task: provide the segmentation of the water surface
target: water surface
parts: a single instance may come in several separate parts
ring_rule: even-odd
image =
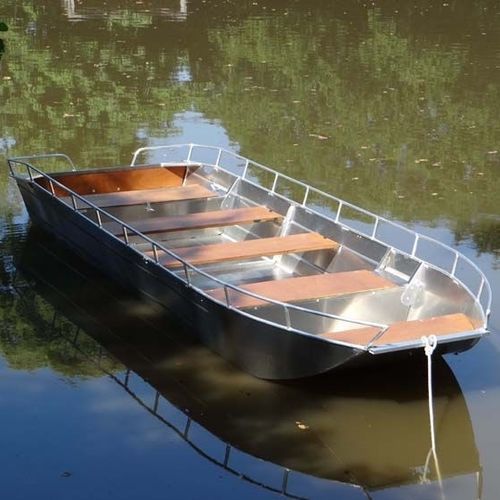
[[[472,258],[491,280],[494,296],[490,335],[469,352],[436,363],[436,413],[441,467],[444,478],[441,492],[433,470],[424,467],[429,445],[424,367],[422,363],[370,373],[329,375],[313,381],[282,384],[259,381],[245,375],[196,344],[179,342],[176,327],[150,304],[115,287],[30,227],[22,202],[5,168],[0,170],[0,405],[4,434],[0,449],[4,493],[7,498],[143,498],[186,497],[273,498],[283,489],[299,497],[442,498],[496,498],[500,487],[500,444],[494,417],[500,408],[498,295],[500,291],[500,121],[500,8],[495,1],[444,2],[262,1],[64,1],[0,2],[0,18],[10,30],[0,33],[5,48],[0,53],[0,162],[9,156],[58,151],[68,153],[79,167],[128,163],[136,147],[191,142],[224,146],[446,242]]]

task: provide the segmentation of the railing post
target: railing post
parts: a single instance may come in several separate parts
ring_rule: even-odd
[[[155,396],[153,407],[153,411],[156,415],[158,409],[160,394],[158,391],[156,391]]]
[[[454,276],[456,271],[457,266],[458,264],[459,256],[458,252],[455,252],[455,257],[451,271],[451,276]]]
[[[129,245],[129,240],[128,231],[126,227],[127,226],[122,225],[122,231],[124,239],[127,245]]]
[[[369,347],[371,347],[373,343],[381,338],[385,333],[388,330],[389,326],[384,326],[386,327],[381,328],[370,340],[367,345]]]
[[[191,157],[194,145],[192,144],[189,145],[189,150],[188,155],[186,159],[187,162],[190,162],[191,161]]]
[[[226,446],[224,460],[223,464],[224,468],[227,468],[228,466],[230,456],[231,446],[228,444],[226,444]]]
[[[102,221],[100,211],[99,209],[95,209],[96,217],[98,224],[99,227],[102,228]]]
[[[379,222],[379,217],[376,217],[375,219],[375,223],[373,228],[371,238],[375,238],[377,230],[378,230]]]
[[[287,329],[291,329],[291,324],[290,313],[288,308],[286,304],[283,305],[284,309],[285,321],[286,327]]]
[[[246,178],[247,171],[249,166],[249,160],[246,160],[246,161],[243,172],[241,177],[244,179]]]
[[[222,150],[223,149],[219,148],[217,158],[215,164],[216,167],[219,167],[219,163],[222,155]]]
[[[226,301],[226,305],[229,307],[231,307],[230,299],[229,298],[228,288],[225,284],[224,286],[224,292]]]
[[[189,287],[191,285],[191,281],[189,273],[189,269],[185,262],[183,262],[183,266],[186,279],[186,281]]]
[[[276,187],[279,176],[279,175],[276,171],[275,174],[271,190],[271,194],[272,192],[274,195]]]
[[[416,232],[414,242],[411,253],[411,256],[414,257],[416,253],[417,248],[419,240],[419,236]]]
[[[484,287],[485,281],[484,277],[481,277],[481,282],[478,291],[476,295],[477,300],[480,301],[480,297],[482,293]]]
[[[302,204],[303,207],[305,207],[307,202],[310,190],[310,188],[311,187],[307,186],[305,192]]]
[[[186,439],[187,439],[189,431],[191,424],[191,419],[189,416],[185,427],[183,434]]]
[[[288,479],[290,471],[287,467],[286,469],[285,467],[284,472],[282,486],[282,492],[285,496],[286,494],[288,483]]]
[[[52,180],[49,179],[49,185],[52,196],[55,196],[55,191],[54,186]]]
[[[154,243],[152,243],[153,254],[154,256],[155,261],[158,265],[159,262],[159,259],[157,245]]]
[[[340,218],[340,214],[343,206],[343,202],[339,200],[337,212],[335,218],[335,222],[338,223]]]

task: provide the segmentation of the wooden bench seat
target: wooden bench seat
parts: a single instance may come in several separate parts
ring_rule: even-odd
[[[127,191],[120,191],[102,194],[89,194],[84,196],[85,199],[102,208],[106,207],[121,206],[129,206],[142,204],[199,199],[208,198],[218,196],[217,193],[200,185],[188,185],[185,186],[155,189],[150,189]],[[71,197],[64,197],[60,199],[69,205],[72,205]],[[76,199],[77,208],[85,208],[85,204]]]
[[[323,274],[288,278],[277,280],[254,283],[239,287],[245,290],[281,302],[291,302],[330,297],[334,297],[361,292],[378,290],[395,287],[394,283],[368,270],[357,270],[355,271]],[[267,304],[265,302],[253,297],[227,289],[232,307],[246,308]],[[207,292],[214,298],[220,301],[225,301],[225,293],[223,287]]]
[[[128,222],[128,224],[138,231],[144,234],[159,232],[165,232],[216,227],[267,221],[277,221],[282,219],[281,215],[267,208],[260,206],[255,207],[247,207],[187,214],[174,216],[149,218],[144,220]],[[114,234],[121,234],[122,230],[121,225],[115,222],[105,223],[103,227]]]
[[[113,167],[102,170],[96,169],[56,173],[52,175],[54,179],[72,191],[81,195],[102,194],[124,191],[177,187],[181,186],[187,173],[188,165],[171,165],[167,166],[153,165],[143,166]],[[56,184],[52,186],[57,197],[64,197],[68,195],[67,191]],[[51,190],[49,180],[41,176],[34,181],[46,189]]]
[[[280,237],[263,238],[233,242],[213,244],[172,249],[172,251],[184,260],[194,265],[201,265],[234,260],[242,260],[265,256],[270,256],[291,253],[300,253],[309,251],[328,250],[336,250],[340,245],[334,241],[326,238],[317,233],[312,232]],[[183,265],[177,260],[163,252],[159,252],[159,262],[168,268],[175,268]],[[153,252],[149,250],[146,254],[153,257]]]
[[[371,345],[378,346],[421,339],[423,335],[433,335],[440,336],[460,332],[473,331],[475,328],[470,318],[461,313],[457,313],[418,320],[396,322],[390,326],[384,334]],[[342,341],[367,346],[370,342],[381,329],[374,327],[364,327],[351,330],[321,334],[319,336],[326,339]]]

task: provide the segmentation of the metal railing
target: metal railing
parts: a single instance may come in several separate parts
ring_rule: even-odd
[[[411,229],[373,213],[354,204],[327,193],[238,154],[215,146],[209,146],[194,144],[181,144],[139,148],[133,155],[131,166],[135,165],[137,158],[145,152],[183,148],[188,150],[185,161],[191,162],[198,151],[216,151],[216,161],[212,163],[196,159],[196,161],[212,167],[228,171],[221,162],[224,155],[237,159],[243,164],[241,176],[245,180],[262,188],[267,189],[255,180],[248,178],[249,167],[252,166],[271,175],[273,179],[271,187],[268,191],[273,195],[280,196],[288,200],[285,196],[278,194],[277,189],[281,179],[304,190],[304,196],[298,204],[323,216],[314,205],[308,205],[309,199],[313,193],[326,201],[334,201],[337,205],[337,209],[332,219],[338,224],[356,232],[360,232],[365,236],[384,245],[388,245],[404,255],[411,257],[420,262],[430,265],[454,279],[458,280],[475,300],[479,302],[486,318],[490,315],[492,298],[491,286],[484,274],[475,263],[455,249],[433,238],[421,234]],[[422,241],[446,250],[450,255],[448,269],[437,262],[432,262],[432,257],[424,260],[418,256]],[[412,239],[409,245],[412,249],[408,251],[386,240],[380,235],[380,228],[383,223],[409,235]],[[363,217],[368,218],[372,220],[371,230],[367,232],[341,220],[342,210],[347,207]],[[469,266],[479,281],[475,291],[472,285],[465,282],[463,278],[456,275],[461,263]]]
[[[63,159],[69,163],[72,171],[76,171],[76,167],[70,157],[65,154],[59,153],[52,153],[48,154],[41,154],[33,156],[23,156],[10,159],[7,160],[11,176],[15,177],[15,173],[13,167],[14,163],[21,163],[30,160],[35,159],[39,160],[48,159],[55,159],[59,158]]]
[[[380,323],[351,318],[309,309],[300,306],[277,301],[230,284],[211,275],[184,260],[172,251],[90,201],[70,189],[49,175],[24,160],[14,158],[8,160],[12,172],[14,172],[14,164],[22,165],[27,171],[28,178],[33,182],[37,175],[47,180],[48,189],[39,184],[35,184],[78,214],[86,218],[91,223],[106,231],[108,235],[123,243],[121,239],[106,227],[107,220],[119,225],[124,242],[129,248],[141,256],[145,261],[154,263],[161,266],[162,271],[169,273],[174,279],[181,279],[185,284],[210,300],[220,303],[229,308],[234,308],[231,302],[231,294],[240,294],[251,297],[265,304],[271,304],[282,309],[283,313],[283,323],[279,323],[265,319],[250,312],[238,309],[239,313],[275,327],[284,327],[290,331],[309,336],[315,336],[315,334],[293,327],[290,311],[294,311],[334,321],[339,321],[364,327],[368,326],[380,329],[386,329],[389,325]],[[224,301],[217,300],[203,290],[193,284],[193,275],[199,275],[216,284],[224,290]],[[175,272],[161,265],[161,252],[177,261],[183,271],[184,280]],[[130,236],[134,236],[151,247],[152,257],[137,249],[131,241]],[[335,341],[338,345],[364,350],[369,350],[367,346],[341,341]],[[64,200],[56,196],[55,187],[67,193],[69,200]],[[89,210],[95,215],[95,220],[91,219],[85,211]]]
[[[242,170],[239,176],[247,182],[261,188],[267,189],[249,175],[249,167],[255,167],[260,171],[270,174],[273,179],[269,194],[291,200],[278,192],[280,180],[284,180],[303,189],[305,193],[299,205],[324,217],[315,205],[307,204],[313,193],[326,201],[334,201],[337,205],[336,213],[330,219],[343,227],[361,234],[431,267],[437,269],[460,283],[480,306],[484,316],[484,329],[490,312],[492,297],[490,284],[480,269],[469,259],[454,249],[440,242],[322,191],[235,153],[218,147],[193,144],[182,144],[139,148],[133,155],[131,166],[135,166],[137,160],[142,154],[157,151],[169,152],[187,150],[181,159],[174,157],[175,161],[188,163],[195,162],[234,175],[239,173],[231,171],[231,165],[224,166],[225,157],[238,161],[236,168]],[[210,300],[220,303],[229,308],[233,308],[230,294],[242,294],[283,309],[283,322],[279,323],[265,319],[246,310],[238,309],[239,313],[265,323],[309,336],[315,336],[315,334],[294,327],[291,320],[290,310],[334,321],[339,321],[364,327],[374,327],[380,329],[366,346],[338,340],[333,340],[337,345],[369,351],[372,343],[382,337],[389,325],[322,312],[274,300],[254,293],[223,281],[213,276],[184,260],[172,251],[73,191],[46,173],[30,164],[27,160],[34,160],[58,157],[68,160],[74,170],[76,169],[67,155],[59,154],[20,157],[8,159],[11,175],[16,178],[15,165],[21,165],[27,169],[27,176],[32,182],[37,175],[47,179],[48,189],[37,185],[56,198],[55,186],[67,193],[71,203],[70,208],[84,216],[83,209],[90,210],[94,213],[95,221],[88,217],[89,221],[104,230],[112,237],[122,241],[105,227],[106,220],[119,224],[125,244],[148,261],[161,265],[161,252],[179,262],[184,274],[184,279],[170,269],[160,266],[164,271],[176,278],[182,279],[186,284]],[[449,252],[451,256],[449,269],[444,268],[428,259],[424,260],[418,257],[419,244],[423,241],[428,242]],[[387,224],[412,236],[410,252],[386,241],[378,235],[381,224]],[[365,232],[340,219],[344,206],[374,221],[370,232]],[[193,284],[191,274],[201,276],[223,288],[225,301],[217,300]],[[461,263],[467,265],[479,279],[477,290],[473,292],[470,285],[456,274]],[[152,258],[136,248],[129,242],[132,235],[151,246]],[[213,152],[216,161],[199,160],[199,154]]]

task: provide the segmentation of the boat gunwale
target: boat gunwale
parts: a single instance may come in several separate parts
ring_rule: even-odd
[[[444,273],[449,277],[459,282],[474,299],[478,302],[486,320],[491,313],[492,293],[490,284],[483,272],[472,260],[452,247],[436,239],[418,232],[403,225],[392,221],[384,217],[328,193],[241,155],[223,148],[193,143],[168,145],[145,147],[140,148],[135,151],[130,167],[135,167],[135,161],[138,155],[146,151],[165,149],[184,148],[189,147],[190,151],[185,162],[190,162],[191,153],[193,148],[209,149],[219,151],[218,159],[215,164],[206,162],[195,161],[194,163],[216,168],[243,180],[280,198],[308,210],[349,230],[359,234],[398,252]],[[453,265],[452,272],[440,266],[424,259],[416,255],[419,240],[426,240],[441,247],[450,252],[458,259],[462,259],[473,268],[484,282],[475,294],[469,286],[454,274],[457,264]],[[411,254],[410,253],[380,239],[375,236],[379,220],[415,236]],[[371,235],[364,233],[360,229],[349,226],[338,219],[343,206],[351,208],[360,213],[375,219],[374,230]],[[318,211],[314,208],[306,205],[308,195],[311,191],[339,203],[339,208],[334,219]],[[297,202],[275,191],[276,184],[279,177],[306,189],[303,203]],[[246,177],[246,172],[250,163],[255,166],[275,175],[272,188],[268,189]],[[239,176],[228,170],[219,164],[221,152],[246,162],[243,173]],[[481,305],[481,296],[483,292],[485,286],[488,293],[486,307]]]
[[[416,231],[335,196],[257,162],[232,151],[215,146],[204,145],[193,143],[182,144],[155,146],[138,148],[135,152],[130,166],[135,167],[135,161],[141,153],[152,150],[190,148],[186,162],[191,162],[190,157],[194,148],[215,150],[219,152],[216,163],[194,161],[194,163],[214,168],[241,179],[248,183],[284,200],[302,208],[353,232],[383,245],[432,268],[444,273],[448,277],[461,284],[470,295],[479,305],[484,317],[485,327],[491,311],[492,295],[491,285],[483,272],[471,259],[452,247],[436,239]],[[419,240],[425,240],[441,247],[455,256],[455,260],[451,272],[444,268],[416,255]],[[411,253],[401,249],[376,237],[376,232],[381,221],[415,236]],[[360,229],[350,226],[339,220],[341,210],[344,205],[364,215],[374,218],[374,229],[371,234],[363,233]],[[340,204],[334,219],[312,207],[306,205],[308,196],[311,191]],[[466,283],[455,274],[460,258],[472,267],[482,281],[475,294]],[[275,190],[279,177],[306,189],[302,203],[288,198]],[[273,185],[270,189],[247,178],[246,174],[249,163],[274,175]],[[238,175],[228,170],[219,164],[222,152],[237,159],[245,161],[245,166],[242,174]],[[481,299],[483,289],[487,290],[486,308],[482,306]]]
[[[179,257],[173,252],[132,227],[123,221],[79,195],[49,175],[30,164],[18,161],[49,180],[92,209],[103,214],[107,217],[122,225],[129,232],[145,240],[158,250],[163,251],[182,263],[186,275],[186,267],[224,287],[274,305],[309,313],[314,315],[364,326],[373,326],[380,329],[386,328],[388,325],[362,321],[325,313],[278,301],[244,290],[234,285],[227,283],[200,269]],[[115,240],[135,252],[145,261],[153,263],[160,269],[206,298],[253,320],[287,331],[314,338],[319,341],[364,351],[368,351],[368,346],[345,342],[328,340],[311,333],[271,321],[251,314],[246,311],[235,308],[230,304],[214,299],[203,290],[193,285],[188,279],[184,280],[177,273],[162,265],[154,259],[133,247],[94,221],[84,216],[80,211],[86,207],[75,207],[65,203],[48,189],[38,184],[33,182],[33,186],[47,193],[65,207],[70,209],[75,213],[85,218],[85,221],[104,231]],[[32,179],[20,178],[25,181]],[[10,161],[17,161],[15,158]]]
[[[72,165],[72,172],[94,172],[98,169],[76,170],[72,161],[66,154],[52,154],[17,157],[7,159],[12,178],[27,180],[50,195],[122,244],[138,253],[146,261],[151,262],[204,297],[253,320],[284,330],[311,337],[321,341],[376,354],[407,349],[422,346],[421,339],[374,346],[373,342],[381,338],[390,325],[354,319],[304,308],[296,305],[271,299],[245,290],[219,279],[184,260],[167,248],[67,187],[61,183],[51,174],[44,172],[26,161],[54,157],[63,157]],[[149,150],[190,148],[187,158],[178,162],[160,162],[161,166],[180,166],[195,167],[205,166],[220,170],[236,179],[241,179],[250,184],[292,204],[303,208],[326,220],[332,221],[341,227],[388,247],[387,251],[394,250],[442,273],[462,286],[478,305],[483,315],[483,326],[474,330],[439,336],[439,344],[479,337],[487,333],[487,325],[491,304],[491,287],[486,277],[476,264],[463,254],[443,243],[371,212],[276,171],[233,152],[214,146],[207,146],[195,144],[179,144],[140,148],[135,151],[131,164],[127,167],[115,167],[114,170],[147,167],[152,165],[134,165],[138,155]],[[289,309],[358,325],[377,327],[379,331],[366,346],[337,340],[324,339],[314,334],[294,328],[288,325],[273,322],[231,306],[226,288],[284,308],[285,318],[289,318]],[[31,169],[70,194],[72,200],[76,198],[100,215],[100,213],[119,224],[129,232],[138,236],[150,244],[155,254],[160,250],[166,252],[182,264],[186,278],[185,281],[177,274],[122,240],[91,219],[80,213],[83,207],[77,207],[75,203],[68,205],[58,198],[52,190],[35,183]],[[416,248],[420,239],[427,240],[442,247],[455,255],[455,262],[452,272],[456,269],[458,260],[462,259],[473,268],[481,278],[481,283],[478,291],[475,295],[462,280],[445,269],[415,255]],[[412,254],[398,248],[379,239],[375,235],[380,220],[415,236]],[[367,234],[340,221],[339,217],[342,206],[347,206],[376,219],[372,235]],[[215,299],[191,283],[188,270],[189,269],[221,285],[225,290],[226,302]],[[334,219],[306,205],[308,193],[312,191],[338,203],[337,215]],[[305,188],[306,193],[302,204],[288,198],[274,190],[280,177]],[[271,190],[245,177],[249,163],[275,175]],[[219,162],[223,152],[245,162],[244,173],[238,175],[221,166]],[[194,147],[218,151],[216,164],[190,160]],[[13,167],[15,163],[23,165],[28,169],[28,178],[17,175]],[[487,307],[485,312],[480,299],[485,288],[487,292]],[[109,167],[98,170],[110,170]]]

